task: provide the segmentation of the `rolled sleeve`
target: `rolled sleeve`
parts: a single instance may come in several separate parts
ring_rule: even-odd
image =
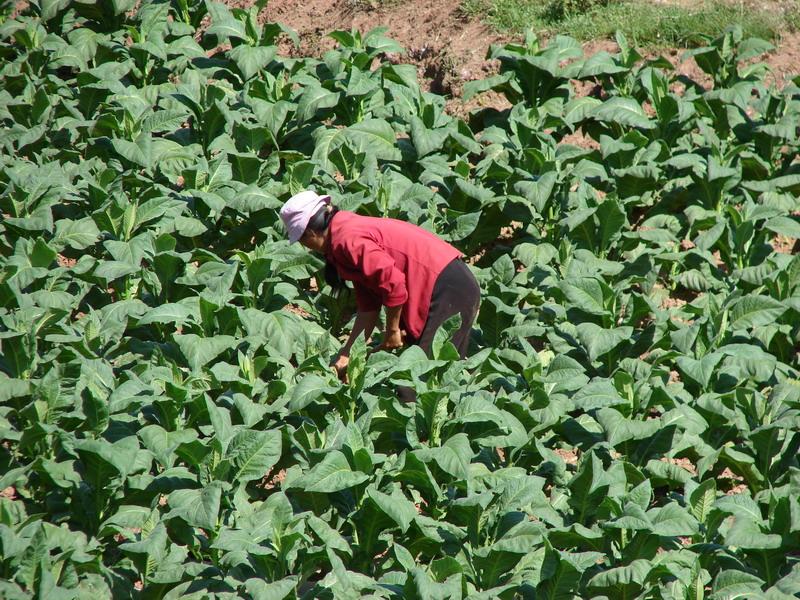
[[[406,286],[406,278],[403,272],[397,268],[391,256],[371,240],[361,239],[352,243],[352,251],[354,262],[363,275],[364,279],[364,285],[380,297],[382,304],[388,307],[393,307],[405,304],[408,299],[408,294]]]

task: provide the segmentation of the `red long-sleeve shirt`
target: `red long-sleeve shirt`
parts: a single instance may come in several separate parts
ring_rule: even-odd
[[[431,233],[415,225],[395,219],[368,217],[341,210],[334,215],[330,223],[330,244],[325,257],[335,265],[340,278],[353,282],[359,311],[379,310],[382,305],[389,307],[402,305],[401,318],[406,331],[415,339],[419,338],[427,321],[433,290],[437,277],[451,261],[462,255],[460,251]]]

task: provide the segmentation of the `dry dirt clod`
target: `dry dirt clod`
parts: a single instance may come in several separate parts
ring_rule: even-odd
[[[295,314],[305,319],[311,317],[311,314],[304,309],[296,305],[292,304],[288,304],[283,308],[288,312]]]
[[[678,466],[696,476],[697,471],[695,466],[690,459],[684,457],[682,458],[676,458],[662,457],[660,460],[663,462],[671,464]]]
[[[572,465],[577,464],[578,460],[578,456],[576,450],[567,450],[558,448],[553,451],[567,464]]]
[[[72,258],[68,258],[60,254],[58,254],[56,258],[57,264],[61,267],[66,268],[70,268],[74,267],[77,263],[77,259]]]
[[[286,469],[282,469],[275,473],[271,475],[273,476],[267,475],[261,480],[261,487],[266,490],[273,489],[280,486],[286,477]]]
[[[770,241],[776,253],[789,254],[794,254],[800,251],[800,240],[781,235],[777,235]]]
[[[726,467],[719,475],[718,479],[723,485],[730,484],[730,488],[725,491],[725,495],[735,495],[743,493],[747,491],[748,487],[742,476],[736,474]]]

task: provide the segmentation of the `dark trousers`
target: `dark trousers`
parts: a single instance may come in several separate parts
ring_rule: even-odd
[[[438,329],[451,317],[457,314],[461,314],[461,327],[452,334],[450,340],[458,351],[462,359],[466,357],[469,346],[470,332],[478,311],[480,300],[480,288],[473,274],[461,259],[457,258],[447,265],[437,278],[433,291],[427,321],[419,338],[416,342],[430,357],[433,340]],[[398,395],[403,402],[411,402],[417,399],[413,389],[404,386],[398,388]]]

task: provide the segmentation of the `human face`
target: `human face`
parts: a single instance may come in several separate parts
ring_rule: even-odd
[[[310,229],[306,229],[303,234],[298,240],[302,245],[311,250],[318,253],[323,253],[325,244],[325,237],[324,233],[317,232]]]

